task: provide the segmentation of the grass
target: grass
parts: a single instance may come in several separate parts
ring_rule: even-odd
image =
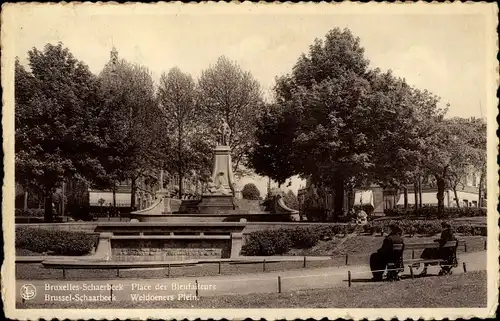
[[[17,308],[55,309],[60,308],[183,308],[322,308],[431,308],[486,307],[487,299],[487,275],[485,271],[450,276],[417,278],[413,280],[408,279],[397,282],[367,283],[354,283],[352,287],[337,287],[329,289],[308,290],[283,293],[274,293],[243,295],[230,295],[214,297],[201,297],[196,301],[146,302],[119,301],[111,303],[29,303],[17,303]]]
[[[344,266],[347,252],[349,256],[349,265],[366,265],[370,254],[376,251],[381,245],[384,237],[376,236],[358,236],[348,240],[339,247],[335,245],[340,242],[342,238],[335,238],[329,241],[321,242],[313,248],[305,250],[295,250],[290,254],[303,255],[324,255],[331,256],[332,260],[322,261],[313,261],[307,262],[307,268],[314,268],[338,266]],[[29,263],[24,264],[18,263],[16,267],[16,278],[33,280],[62,279],[62,270],[44,268],[41,264]],[[170,271],[170,277],[209,276],[218,275],[218,264],[211,263],[185,267],[172,267]],[[95,270],[80,269],[66,271],[66,279],[73,280],[117,279],[116,270]],[[160,269],[120,270],[120,278],[139,279],[157,279],[167,277],[168,271],[165,267]],[[233,275],[263,272],[263,263],[249,264],[234,264],[222,263],[221,268],[221,275]],[[266,271],[279,271],[299,269],[303,269],[303,261],[289,262],[266,263]],[[468,252],[483,251],[485,236],[465,236],[459,238],[466,240]],[[414,237],[405,239],[407,243],[424,242],[432,241],[436,237]],[[463,247],[459,247],[458,253],[463,253]],[[411,258],[411,252],[406,252],[406,256]],[[415,252],[417,258],[421,252]]]
[[[301,256],[330,256],[336,261],[345,263],[345,255],[349,254],[349,264],[356,265],[362,265],[367,264],[368,258],[370,254],[375,252],[381,247],[384,237],[380,236],[356,236],[345,241],[341,246],[337,245],[342,242],[342,238],[334,238],[328,241],[321,241],[315,246],[309,249],[297,250],[292,251],[293,254]],[[484,250],[484,242],[487,236],[457,236],[461,240],[465,240],[467,244],[467,252],[476,252]],[[406,244],[427,242],[431,242],[440,237],[438,236],[417,236],[404,238]],[[412,253],[409,251],[404,252],[405,258],[411,258]],[[458,253],[464,253],[464,246],[458,247]],[[415,257],[419,257],[422,251],[415,251]]]

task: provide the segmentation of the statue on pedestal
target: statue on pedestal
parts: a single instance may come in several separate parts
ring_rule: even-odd
[[[231,133],[231,129],[229,125],[226,121],[225,118],[221,118],[221,124],[219,128],[218,129],[219,138],[218,139],[218,145],[223,146],[229,146],[229,142]]]
[[[210,180],[207,185],[207,191],[211,194],[225,195],[229,195],[231,194],[224,186],[224,172],[223,174],[222,172],[218,174],[215,183],[212,178]]]

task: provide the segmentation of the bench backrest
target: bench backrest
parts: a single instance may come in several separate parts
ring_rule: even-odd
[[[393,251],[403,251],[404,247],[404,244],[393,244]]]
[[[449,241],[441,247],[447,247],[445,248],[452,247],[458,247],[459,241],[457,240],[453,240],[455,241]]]

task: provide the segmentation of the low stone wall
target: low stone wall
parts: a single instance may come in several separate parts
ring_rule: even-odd
[[[98,223],[96,222],[71,222],[69,223],[47,223],[25,224],[16,224],[16,227],[20,227],[39,228],[56,230],[75,231],[79,231],[93,233]],[[334,224],[338,225],[340,223],[315,223],[305,222],[301,223],[295,222],[247,222],[243,233],[247,234],[255,231],[267,229],[290,228],[298,227],[317,226]],[[196,217],[190,217],[190,223],[196,222]],[[180,223],[180,221],[173,220],[172,223]],[[129,222],[122,222],[122,224],[126,224]],[[213,221],[217,221],[216,217]]]
[[[230,258],[231,244],[230,240],[138,240],[118,240],[112,239],[111,243],[112,255],[116,261],[181,261],[193,259],[208,258]]]

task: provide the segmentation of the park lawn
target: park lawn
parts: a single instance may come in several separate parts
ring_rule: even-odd
[[[348,256],[348,261],[350,265],[362,265],[367,264],[369,255],[377,251],[383,243],[384,237],[379,235],[375,236],[360,235],[344,241],[342,237],[335,237],[331,240],[325,241],[321,241],[314,247],[307,249],[295,249],[290,252],[300,256],[330,256],[336,261],[345,264],[346,253]],[[484,243],[487,238],[486,236],[463,236],[457,235],[458,239],[466,241],[467,245],[467,252],[476,252],[484,250]],[[409,244],[414,243],[432,242],[440,236],[436,235],[434,236],[422,236],[404,237],[405,243]],[[404,254],[406,258],[411,258],[412,253],[407,250]],[[463,246],[458,247],[458,253],[464,253],[465,250]],[[415,251],[415,257],[419,257],[422,251]]]
[[[474,308],[482,308],[487,306],[487,275],[485,271],[462,274],[442,277],[432,276],[421,278],[402,280],[398,282],[354,283],[352,287],[338,287],[327,289],[308,290],[291,292],[242,295],[229,295],[214,297],[201,297],[196,301],[144,302],[118,301],[111,303],[44,303],[17,303],[17,308],[55,309],[60,308],[192,308],[332,308],[457,308],[461,307]]]
[[[307,268],[315,268],[341,266],[345,266],[346,254],[348,254],[348,265],[364,265],[368,264],[369,255],[377,250],[383,242],[383,236],[357,236],[346,240],[341,246],[336,248],[336,244],[342,241],[342,238],[335,238],[329,241],[322,241],[313,248],[304,250],[292,250],[290,254],[318,256],[331,256],[332,260],[322,261],[313,261],[307,262]],[[17,263],[16,268],[16,278],[29,280],[56,279],[62,279],[62,270],[44,268],[40,263]],[[172,267],[170,271],[170,277],[211,276],[218,275],[218,264],[201,264],[194,266]],[[117,279],[116,270],[95,270],[80,269],[66,271],[66,279],[73,280]],[[157,279],[167,277],[168,270],[164,268],[120,270],[119,278],[138,279]],[[234,264],[222,263],[221,268],[221,275],[233,275],[263,272],[263,263],[247,264]],[[278,271],[303,269],[303,261],[295,262],[280,262],[272,263],[266,262],[266,271]],[[484,250],[484,244],[485,236],[464,236],[458,238],[466,240],[468,252],[475,252]],[[404,241],[408,243],[423,242],[429,242],[437,237],[406,237]],[[463,253],[463,247],[459,247],[459,253]],[[411,252],[406,252],[405,256],[411,256]],[[421,254],[416,252],[416,257]]]

